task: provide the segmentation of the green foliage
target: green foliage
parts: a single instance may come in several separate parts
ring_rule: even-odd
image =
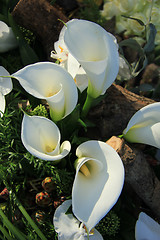
[[[0,57],[0,65],[1,65],[11,74],[15,72],[21,68],[22,68],[21,58],[20,57],[17,53],[17,50],[15,49],[6,53],[1,54]]]
[[[48,118],[48,113],[44,105],[41,104],[39,105],[32,110],[30,114],[33,116],[33,115],[42,116]]]
[[[106,21],[102,16],[100,13],[99,7],[94,0],[84,0],[83,3],[84,7],[80,9],[79,16],[80,14],[79,18],[95,22],[101,25],[103,25]]]
[[[66,171],[63,169],[57,169],[55,172],[57,188],[58,194],[62,194],[62,193],[68,196],[71,194],[74,177],[74,174]]]
[[[29,45],[31,45],[35,40],[35,35],[33,34],[34,33],[29,30],[21,26],[19,26],[20,30],[22,33],[24,37],[24,38],[28,44]]]
[[[96,227],[97,230],[104,236],[108,235],[109,236],[115,236],[120,228],[120,220],[116,213],[115,213],[111,210],[98,224]]]

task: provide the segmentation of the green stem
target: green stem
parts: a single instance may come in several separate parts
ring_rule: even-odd
[[[123,138],[123,134],[117,136],[120,138]]]
[[[26,240],[26,239],[22,233],[11,223],[1,209],[0,210],[0,215],[3,220],[3,222],[6,226],[8,229],[9,230],[10,230],[17,239],[18,240]]]
[[[87,114],[90,109],[94,98],[93,98],[89,95],[87,93],[87,97],[83,106],[82,111],[82,118],[85,118]]]
[[[5,236],[8,240],[12,240],[14,239],[10,236],[9,235],[6,229],[0,224],[0,231],[2,232],[3,236]]]
[[[87,240],[89,240],[89,232],[86,226],[87,232]]]
[[[17,199],[15,195],[14,196],[19,209],[22,213],[28,222],[35,231],[40,238],[42,240],[47,240],[43,233],[41,231],[37,226],[30,216],[28,214],[25,209],[22,205]]]

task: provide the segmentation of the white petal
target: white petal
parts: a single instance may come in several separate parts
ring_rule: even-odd
[[[0,92],[4,95],[5,95],[11,92],[13,88],[12,81],[10,77],[5,78],[7,77],[2,78],[4,77],[0,77]],[[0,66],[0,76],[10,76],[9,72],[2,66]]]
[[[52,120],[57,121],[58,121],[63,118],[63,117],[65,114],[65,97],[62,85],[60,83],[59,89],[57,89],[57,93],[56,93],[51,97],[46,98],[47,101],[49,105],[50,109],[52,109]]]
[[[59,240],[63,239],[64,240],[72,240],[74,239],[74,235],[79,231],[79,221],[71,214],[65,214],[68,209],[71,205],[72,200],[68,200],[64,202],[63,201],[62,205],[61,205],[56,209],[53,220],[54,226],[56,231],[59,235]],[[86,230],[82,229],[83,232],[86,232],[84,231]]]
[[[65,157],[69,152],[71,147],[69,142],[68,141],[64,142],[60,149],[60,133],[58,127],[50,120],[46,118],[37,116],[29,116],[25,114],[22,122],[21,137],[23,143],[26,149],[33,155],[41,159],[46,160],[57,161]]]
[[[80,91],[81,92],[83,92],[88,86],[88,78],[86,73],[82,67],[80,67],[75,77],[75,79],[74,79],[76,84]]]
[[[2,117],[5,110],[5,99],[4,95],[0,92],[0,116]]]
[[[130,120],[127,126],[123,133],[126,140],[130,142],[138,143],[142,143],[154,146],[158,148],[160,148],[160,122],[160,103],[153,103],[141,109],[133,115],[133,116]]]
[[[129,66],[129,65],[123,57],[119,57],[119,68],[118,77],[121,79],[125,80],[129,80],[131,77],[131,72]]]
[[[67,70],[71,75],[74,79],[79,69],[80,65],[78,61],[69,53],[67,63]]]
[[[72,201],[73,200],[67,200],[61,204],[56,210],[54,214],[53,222],[55,230],[58,234],[58,240],[87,240],[87,237],[84,229],[78,220],[71,214],[65,214],[71,205]],[[94,240],[103,240],[103,239],[100,233],[95,229],[94,231],[94,235],[90,236],[89,235],[89,239]]]
[[[158,102],[156,103],[150,104],[144,107],[135,113],[130,120],[125,131],[125,133],[127,133],[129,129],[135,125],[141,125],[146,124],[144,125],[153,124],[159,122],[160,116],[160,103]]]
[[[6,25],[8,24],[6,24],[2,21],[0,21],[0,51],[1,53],[6,52],[18,46],[18,42],[17,42],[15,37],[11,28]]]
[[[140,127],[133,127],[127,132],[125,136],[124,136],[127,141],[134,143],[141,143],[150,145],[155,147],[160,148],[160,121],[159,123],[151,124],[143,127],[143,125],[140,125]]]
[[[68,50],[64,42],[64,34],[66,26],[64,26],[61,31],[59,36],[59,40],[54,43],[54,49],[56,50],[51,52],[51,56],[52,58],[60,60],[61,62],[65,62],[68,58]]]
[[[141,212],[139,216],[139,218],[136,224],[135,230],[135,234],[136,240],[159,240],[160,238],[160,225],[155,221],[147,215],[145,213]]]
[[[119,65],[119,59],[117,45],[114,41],[110,34],[107,33],[103,28],[96,24],[92,22],[81,20],[73,19],[67,23],[67,27],[65,31],[64,37],[64,41],[69,51],[78,61],[82,66],[87,74],[92,86],[90,86],[90,90],[89,94],[95,98],[101,94],[104,94],[107,88],[112,84],[116,77],[118,73]]]
[[[116,151],[104,142],[96,141],[89,141],[80,145],[77,149],[76,154],[79,159],[84,158],[97,159],[95,160],[100,161],[104,168],[99,168],[99,171],[96,175],[95,179],[92,178],[92,181],[90,181],[89,177],[82,177],[79,173],[77,169],[72,192],[72,201],[73,211],[76,217],[86,225],[89,230],[91,229],[106,215],[116,202],[121,192],[123,186],[124,178],[124,168],[121,160],[119,156]]]
[[[78,97],[77,89],[73,79],[69,73],[59,65],[49,62],[40,62],[35,64],[29,65],[25,67],[12,75],[18,79],[23,88],[29,93],[34,96],[41,99],[45,99],[49,101],[49,105],[52,106],[51,99],[51,97],[55,95],[56,93],[60,91],[60,88],[62,88],[64,96],[64,103],[65,111],[63,118],[71,113],[74,109],[77,103]],[[62,110],[62,101],[60,101],[60,107]],[[58,104],[57,103],[57,108],[59,108]],[[56,98],[52,98],[53,101]],[[52,110],[55,111],[55,109]]]

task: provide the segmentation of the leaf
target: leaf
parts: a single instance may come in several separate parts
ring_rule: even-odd
[[[133,77],[139,76],[137,75],[147,66],[148,62],[147,58],[144,54],[144,57],[141,57],[137,62],[133,64],[134,68],[132,69],[132,73],[131,73]]]
[[[153,50],[155,46],[155,39],[157,31],[155,25],[151,23],[149,24],[149,28],[147,28],[147,32],[148,38],[146,45],[144,47],[144,52],[148,53],[149,52],[153,51]]]
[[[141,26],[145,26],[145,25],[142,20],[141,20],[137,18],[127,16],[123,15],[120,16],[133,20],[137,21]]]
[[[143,83],[145,84],[142,84],[139,86],[139,90],[143,92],[147,92],[152,91],[154,90],[153,86],[151,84]]]
[[[119,45],[120,48],[125,47],[129,47],[137,51],[140,55],[140,56],[144,56],[144,51],[140,44],[134,39],[130,38],[131,39],[126,39],[120,42]]]
[[[147,58],[143,49],[138,42],[134,39],[130,38],[130,39],[123,40],[123,41],[119,43],[120,48],[125,47],[129,47],[133,49],[139,53],[139,57],[140,56],[138,60],[131,64],[132,69],[130,70],[132,70],[131,75],[134,77],[138,76],[139,73],[146,67],[147,63],[148,63]]]
[[[7,24],[8,24],[8,20],[6,16],[2,14],[0,14],[0,21],[2,21],[6,23]]]
[[[32,48],[31,48],[23,37],[23,36],[19,28],[15,22],[11,14],[9,12],[8,15],[9,24],[11,27],[19,44],[19,49],[21,57],[22,62],[24,65],[25,66],[32,63],[38,62],[39,60],[38,56],[36,54]]]
[[[38,57],[33,50],[23,39],[19,39],[19,48],[22,61],[22,62],[25,66],[29,64],[34,63],[39,61]]]

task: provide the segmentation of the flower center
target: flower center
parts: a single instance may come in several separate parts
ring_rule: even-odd
[[[45,151],[49,153],[53,151],[54,149],[54,148],[48,145],[45,146]]]
[[[92,176],[91,175],[91,174],[88,168],[85,164],[83,164],[80,169],[79,171],[85,176],[88,177]]]
[[[58,91],[52,91],[48,93],[47,96],[48,97],[50,97],[58,93]]]
[[[59,45],[59,47],[61,51],[61,53],[65,50]]]
[[[94,228],[92,228],[89,233],[89,236],[94,235]],[[85,225],[83,225],[83,229],[84,228],[86,233],[87,233],[87,229]]]

